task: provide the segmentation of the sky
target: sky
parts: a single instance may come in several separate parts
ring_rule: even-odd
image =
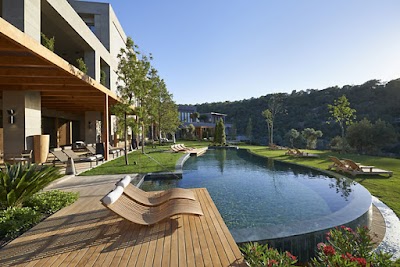
[[[192,104],[242,100],[278,92],[290,93],[294,90],[323,89],[332,86],[355,85],[374,79],[385,81],[400,78],[400,0],[337,0],[333,1],[307,0],[205,0],[198,1],[182,0],[144,0],[138,1],[100,0],[111,4],[126,34],[132,38],[142,52],[153,55],[154,59],[152,63],[166,83],[169,90],[177,104]]]

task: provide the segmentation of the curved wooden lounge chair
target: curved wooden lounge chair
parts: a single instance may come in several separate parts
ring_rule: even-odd
[[[292,150],[293,149],[288,149],[286,153],[284,154],[287,155],[296,155],[296,151]]]
[[[196,149],[192,147],[187,147],[183,144],[179,144],[179,147],[184,150],[186,151],[190,151]]]
[[[149,207],[141,205],[134,201],[124,194],[123,195],[124,189],[122,186],[117,186],[114,190],[101,199],[103,205],[112,211],[125,219],[137,224],[146,225],[151,225],[178,214],[184,214],[203,215],[203,213],[199,202],[186,199],[174,199],[155,207]]]
[[[336,157],[332,156],[327,157],[333,162],[332,164],[328,166],[328,170],[330,170],[334,168],[337,171],[346,171],[348,168],[348,164],[347,166],[346,162],[341,160]]]
[[[146,192],[131,184],[131,176],[126,176],[115,185],[124,187],[124,191],[123,193],[133,200],[143,205],[148,206],[157,206],[162,204],[173,199],[187,199],[192,201],[196,200],[194,194],[191,190],[179,188],[174,188],[160,192]]]
[[[353,175],[353,176],[361,174],[368,175],[372,175],[387,174],[390,178],[393,174],[393,172],[376,168],[374,167],[376,166],[370,166],[362,165],[353,161],[354,160],[347,159],[343,159],[344,162],[348,165],[347,172]]]
[[[173,144],[175,145],[171,145],[171,149],[175,152],[183,152],[187,150],[183,148],[182,149],[181,144]]]

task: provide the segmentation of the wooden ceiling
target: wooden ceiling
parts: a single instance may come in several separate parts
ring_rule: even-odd
[[[41,93],[42,107],[51,110],[82,114],[86,111],[104,111],[105,98],[108,97],[108,102],[110,106],[118,102],[118,97],[108,89],[89,77],[85,75],[73,66],[31,38],[0,18],[0,96],[2,97],[4,91],[15,91],[19,90],[28,91],[38,91]]]

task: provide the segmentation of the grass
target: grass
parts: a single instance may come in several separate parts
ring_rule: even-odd
[[[175,171],[175,166],[178,159],[182,157],[184,153],[172,153],[170,147],[171,144],[165,144],[160,146],[156,144],[156,147],[146,146],[145,151],[146,155],[143,155],[140,150],[134,151],[128,154],[128,161],[129,165],[125,165],[125,157],[123,156],[80,174],[82,176],[100,175],[119,174],[145,173],[156,172],[164,172],[168,171],[171,172]],[[188,147],[193,147],[198,148],[208,146],[209,142],[188,141],[184,144]]]
[[[141,151],[134,151],[128,154],[128,161],[129,165],[125,165],[125,157],[123,156],[92,169],[81,174],[82,176],[97,175],[120,174],[145,173],[156,172],[175,171],[175,165],[177,161],[184,154],[180,153],[172,153],[169,146],[160,146],[155,149],[149,148],[145,149],[146,154],[142,154]]]
[[[326,170],[331,163],[327,156],[335,156],[339,158],[348,158],[361,163],[364,165],[372,165],[382,169],[393,171],[393,176],[389,178],[386,176],[377,175],[359,176],[354,177],[349,174],[343,174],[346,176],[356,181],[361,184],[370,191],[371,194],[377,197],[392,209],[399,218],[400,216],[400,159],[384,157],[370,156],[354,154],[340,154],[336,152],[311,150],[307,151],[314,154],[318,154],[320,158],[302,158],[285,155],[286,150],[271,150],[264,146],[241,146],[241,148],[246,148],[256,154],[273,159],[312,167],[324,170]]]

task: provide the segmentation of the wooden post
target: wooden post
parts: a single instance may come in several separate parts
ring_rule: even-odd
[[[56,138],[56,147],[59,148],[60,146],[60,138],[59,125],[59,121],[58,117],[55,118],[55,122]]]
[[[102,139],[104,143],[104,156],[105,160],[108,160],[109,152],[109,115],[108,100],[108,96],[109,95],[105,94],[103,110],[103,120],[102,135]]]

